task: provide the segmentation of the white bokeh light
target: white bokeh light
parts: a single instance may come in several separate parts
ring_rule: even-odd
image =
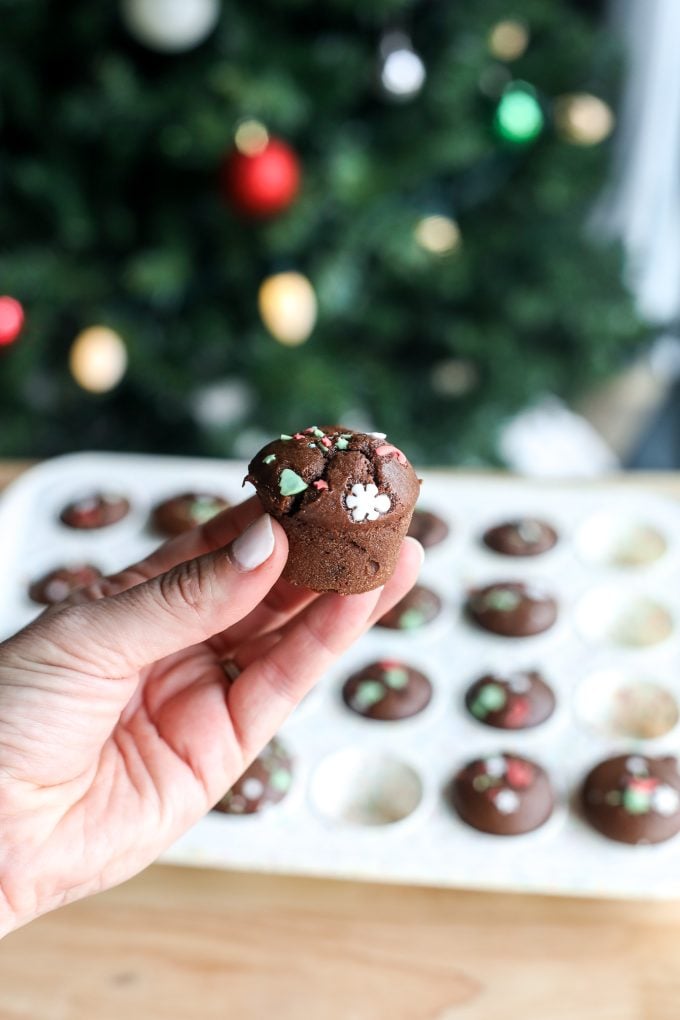
[[[405,97],[412,96],[420,90],[425,80],[426,74],[425,67],[421,59],[413,50],[403,48],[392,51],[388,54],[382,67],[381,78],[384,89],[396,96]]]

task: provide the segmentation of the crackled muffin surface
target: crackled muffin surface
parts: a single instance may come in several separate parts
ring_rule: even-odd
[[[339,426],[310,427],[290,435],[284,434],[264,447],[250,462],[247,478],[255,487],[266,512],[272,514],[286,530],[290,551],[284,575],[289,581],[319,591],[331,590],[346,594],[367,591],[384,584],[394,570],[400,545],[408,530],[421,483],[403,452],[388,442],[384,433],[361,433]]]

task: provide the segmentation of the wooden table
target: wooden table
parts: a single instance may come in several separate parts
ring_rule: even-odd
[[[184,869],[156,865],[119,888],[48,915],[5,939],[0,954],[0,1020],[244,1020],[530,1020],[678,1020],[680,1016],[680,903],[654,904],[473,893]],[[656,475],[643,480],[651,488],[680,496],[680,478]],[[18,472],[19,465],[0,465],[0,486]]]

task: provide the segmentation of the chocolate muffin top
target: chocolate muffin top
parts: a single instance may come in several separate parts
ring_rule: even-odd
[[[425,586],[416,584],[406,595],[378,620],[376,626],[395,630],[410,631],[417,630],[431,622],[440,614],[442,607],[441,599],[435,592]]]
[[[130,502],[125,498],[115,494],[97,492],[85,495],[67,505],[60,514],[60,519],[65,525],[77,529],[91,530],[110,526],[122,520],[128,513],[130,509]]]
[[[558,609],[555,599],[538,584],[509,581],[496,583],[471,591],[468,596],[467,609],[468,615],[477,625],[485,630],[507,637],[526,637],[538,634],[550,628],[556,621]]]
[[[165,500],[153,508],[151,519],[152,527],[162,534],[169,536],[175,536],[207,522],[231,504],[219,494],[187,492]]]
[[[412,467],[403,453],[387,441],[384,433],[361,433],[339,426],[312,426],[291,435],[284,435],[265,446],[251,461],[246,479],[255,486],[265,510],[277,518],[294,516],[309,523],[343,531],[355,526],[372,529],[387,519],[395,521],[411,514],[419,492],[419,482]]]
[[[432,512],[424,509],[415,509],[408,531],[408,535],[417,539],[425,549],[438,545],[446,539],[450,529],[448,523],[439,516]]]
[[[492,835],[505,836],[518,835],[532,831],[545,823],[553,811],[554,795],[548,775],[540,765],[518,755],[502,752],[473,760],[459,770],[448,789],[448,797],[462,819],[472,827]]]
[[[53,605],[67,598],[71,593],[79,588],[89,585],[102,576],[101,572],[96,566],[88,564],[63,566],[56,568],[32,582],[29,587],[28,594],[32,601],[42,605]]]
[[[234,815],[254,814],[280,802],[287,794],[293,782],[293,760],[285,746],[277,738],[273,738],[228,791],[213,807],[213,811]]]
[[[528,557],[540,555],[552,549],[558,541],[558,534],[551,525],[541,520],[528,517],[518,519],[502,523],[488,529],[483,535],[483,542],[490,549],[502,555],[517,557]]]
[[[551,716],[555,708],[555,695],[541,674],[535,670],[517,670],[504,673],[489,673],[482,676],[473,683],[465,694],[465,705],[472,716],[485,725],[497,728],[522,730],[538,726]]]
[[[588,822],[603,835],[615,841],[631,844],[657,843],[672,838],[680,831],[680,776],[677,759],[671,756],[650,757],[634,753],[627,755],[619,755],[602,761],[593,767],[584,780],[581,795],[583,812]]]
[[[382,660],[369,664],[349,677],[343,686],[342,697],[346,705],[356,713],[370,719],[392,721],[414,716],[428,706],[432,696],[432,685],[424,674],[403,662],[395,660]]]

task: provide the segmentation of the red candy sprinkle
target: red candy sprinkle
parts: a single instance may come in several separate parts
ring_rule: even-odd
[[[404,454],[397,448],[389,444],[385,444],[376,448],[375,453],[379,456],[396,456],[399,463],[405,465],[408,463]]]
[[[322,445],[329,448],[332,446],[332,442],[330,438],[326,436],[324,436],[320,441]]]
[[[323,480],[317,480],[312,483],[314,488],[320,491],[324,490],[328,490],[329,487],[327,482]]]
[[[303,434],[298,432],[299,433],[295,433],[293,436],[294,439],[299,440],[304,438],[304,436]]]
[[[629,788],[638,792],[644,793],[653,791],[659,783],[658,779],[654,777],[636,777],[628,781]]]
[[[515,759],[509,759],[506,763],[506,775],[509,783],[513,788],[521,789],[530,786],[533,779],[533,770],[531,766]]]
[[[388,670],[396,668],[401,668],[402,664],[396,660],[381,660],[376,664],[383,670]]]
[[[527,699],[523,698],[518,698],[509,708],[506,714],[505,721],[508,726],[517,727],[521,726],[526,719],[529,711],[529,703]]]

